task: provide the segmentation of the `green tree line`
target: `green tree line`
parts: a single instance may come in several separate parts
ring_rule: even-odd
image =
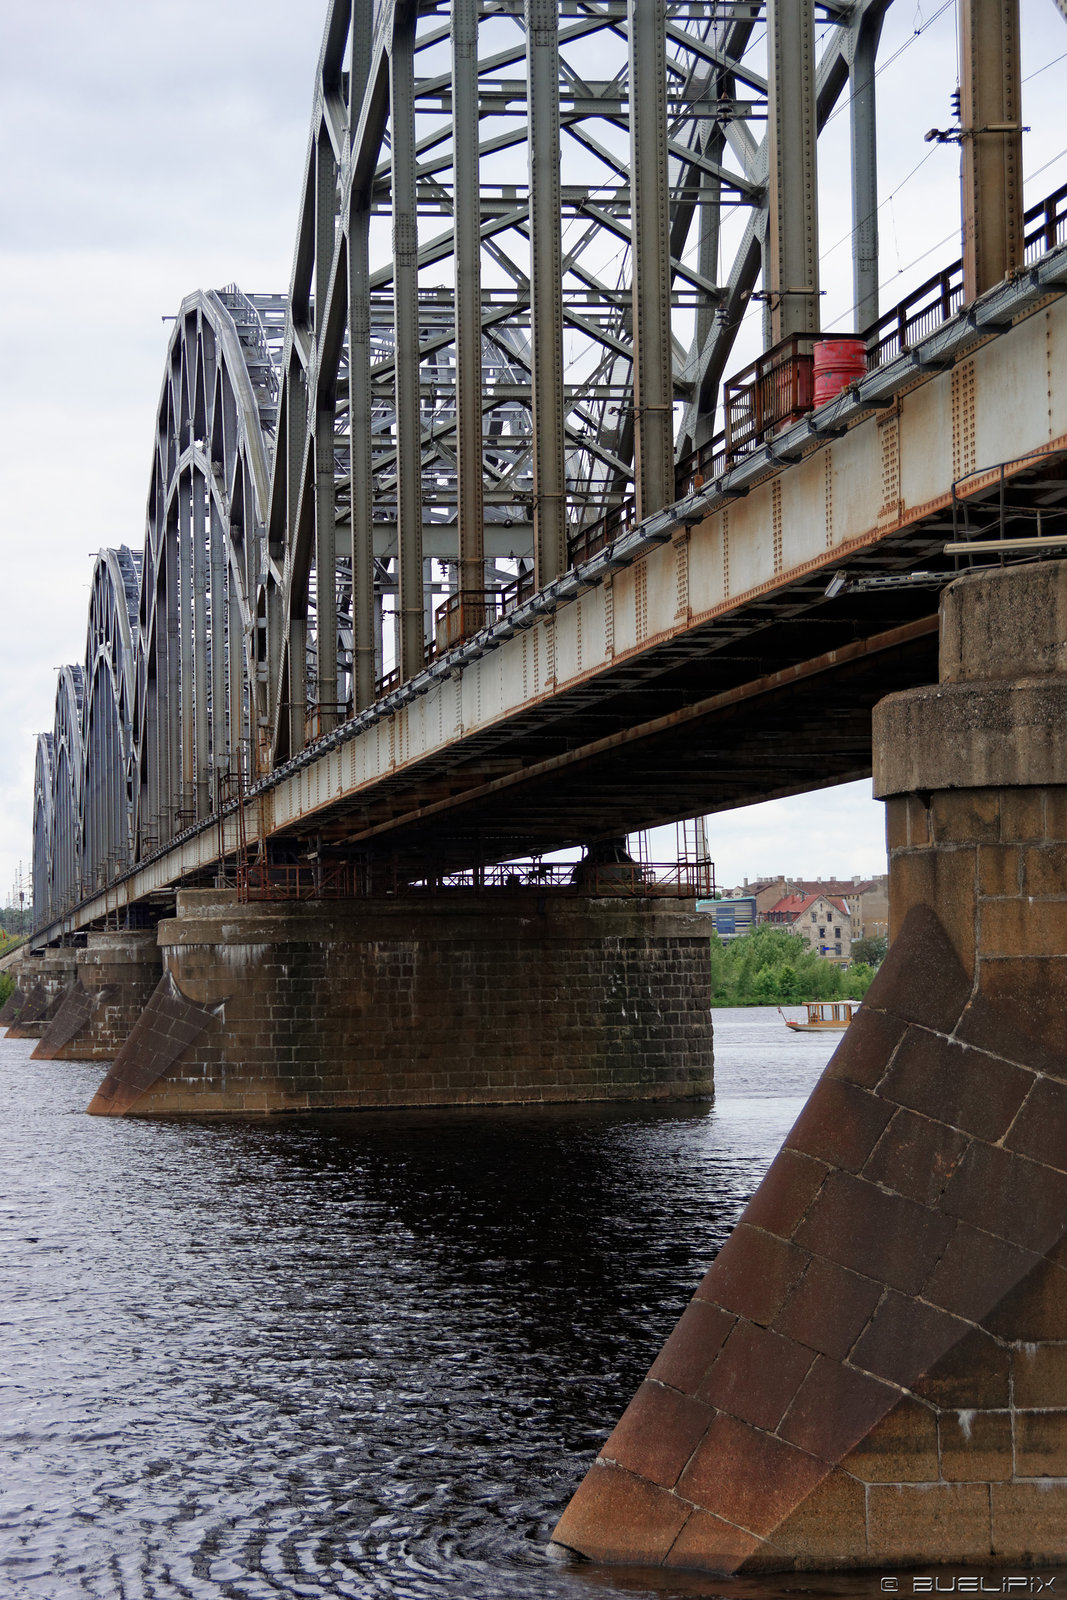
[[[712,1006],[733,1006],[791,1004],[808,1000],[862,999],[873,978],[875,970],[865,962],[855,962],[843,969],[811,950],[802,938],[774,924],[761,924],[750,932],[724,943],[715,935],[711,936]]]

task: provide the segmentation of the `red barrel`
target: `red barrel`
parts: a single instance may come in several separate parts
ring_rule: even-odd
[[[813,347],[814,405],[817,408],[835,397],[865,374],[867,369],[867,357],[865,343],[861,338],[817,341]]]

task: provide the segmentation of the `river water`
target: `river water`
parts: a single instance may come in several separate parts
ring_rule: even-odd
[[[715,1013],[718,1094],[714,1106],[377,1114],[260,1124],[110,1121],[82,1114],[103,1070],[88,1064],[31,1062],[32,1042],[0,1039],[4,1107],[0,1146],[0,1598],[119,1600],[353,1596],[368,1600],[600,1600],[615,1596],[773,1592],[768,1588],[555,1564],[545,1550],[551,1528],[767,1166],[832,1049],[833,1041],[788,1034],[773,1008]],[[816,1587],[867,1594],[877,1585],[861,1575]],[[814,1592],[812,1579],[777,1584],[772,1591]]]

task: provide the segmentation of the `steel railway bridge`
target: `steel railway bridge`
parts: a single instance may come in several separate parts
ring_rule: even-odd
[[[961,144],[963,256],[888,313],[878,306],[876,76],[884,0],[331,0],[319,62],[290,293],[196,292],[182,303],[169,348],[158,413],[144,547],[101,551],[94,567],[85,660],[60,671],[53,732],[39,736],[35,789],[34,904],[37,946],[173,904],[176,887],[227,881],[371,892],[870,773],[870,706],[887,691],[934,678],[937,588],[987,542],[1050,540],[1067,535],[1067,189],[1023,214],[1017,0],[962,0]],[[820,130],[847,105],[850,131],[855,325],[867,362],[830,401],[814,405],[812,370],[819,333],[818,155]],[[738,327],[753,298],[762,303],[765,354],[731,377]],[[745,218],[733,259],[719,268],[728,211]]]
[[[1,1020],[38,1037],[37,1058],[108,1061],[89,1111],[107,1116],[308,1114],[360,1108],[708,1098],[713,1090],[707,921],[656,883],[614,896],[578,872],[568,894],[484,873],[559,845],[588,844],[590,871],[628,830],[872,772],[887,809],[893,944],[858,1014],[770,1170],[557,1526],[556,1541],[595,1560],[725,1572],[949,1562],[1020,1570],[1064,1561],[1067,1520],[1067,559],[1067,484],[1067,188],[1023,213],[1018,0],[960,0],[960,123],[962,176],[962,256],[888,313],[877,304],[876,62],[887,0],[330,0],[289,297],[202,291],[180,307],[161,393],[143,556],[121,547],[96,559],[85,662],[61,671],[54,731],[38,743],[34,878],[36,934]],[[816,179],[820,129],[847,102],[850,120],[856,329],[844,352],[820,332]],[[758,293],[766,347],[743,371],[734,336]]]

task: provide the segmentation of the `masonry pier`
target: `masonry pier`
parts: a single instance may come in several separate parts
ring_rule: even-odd
[[[373,1107],[709,1097],[713,1084],[707,920],[673,899],[594,898],[567,891],[449,891],[406,899],[239,903],[231,890],[179,892],[176,917],[158,925],[164,975],[88,1109],[103,1115],[247,1114]]]
[[[124,1044],[160,979],[161,959],[154,931],[131,930],[88,934],[85,947],[75,952],[74,976],[33,1052],[33,1059],[112,1060]]]
[[[77,952],[73,946],[60,946],[37,955],[26,954],[14,968],[15,988],[0,1010],[0,1026],[6,1027],[9,1038],[41,1038],[75,981]]]
[[[983,1562],[1042,1565],[1067,1559],[1067,563],[1055,562],[963,577],[942,596],[940,685],[890,696],[874,712],[875,790],[887,803],[893,944],[863,1006],[762,1183],[561,1519],[554,1539],[594,1560],[725,1572]]]

